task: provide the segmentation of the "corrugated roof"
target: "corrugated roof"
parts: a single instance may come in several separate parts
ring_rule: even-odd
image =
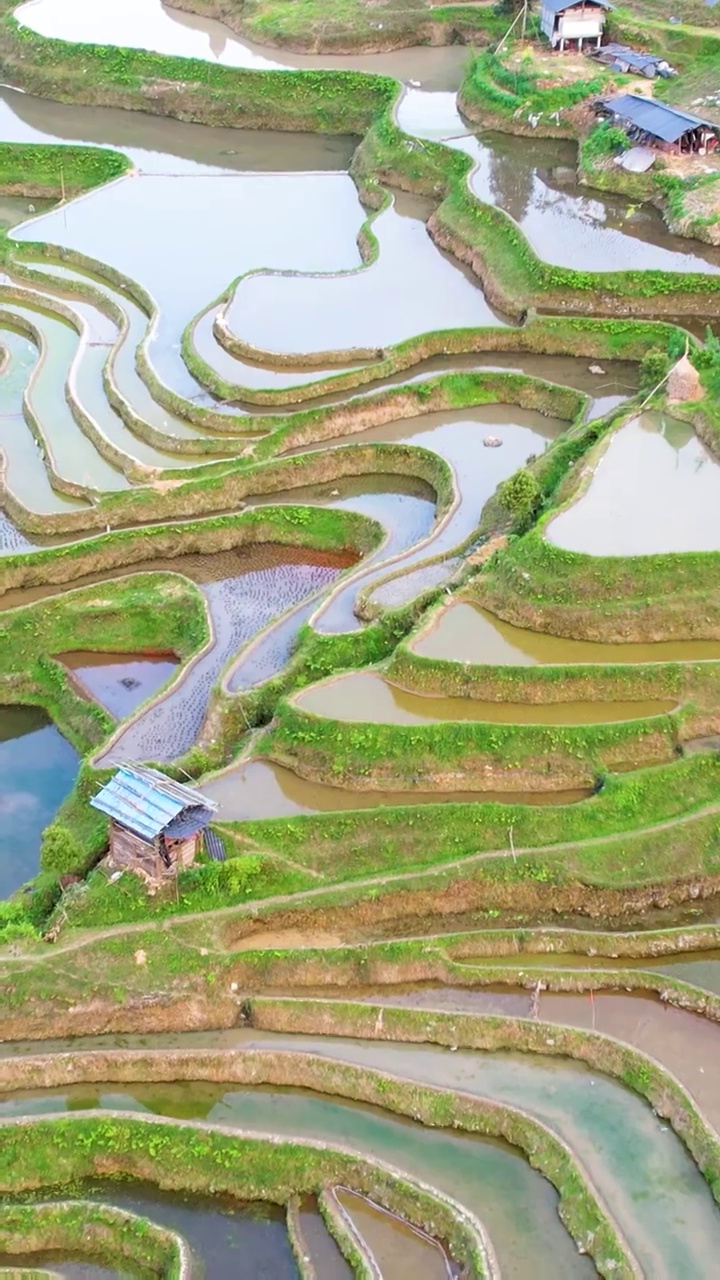
[[[686,132],[699,126],[710,128],[716,127],[707,121],[661,103],[636,94],[627,94],[611,99],[605,100],[605,107],[627,123],[632,124],[656,137],[668,142],[675,142]]]
[[[185,810],[172,820],[165,829],[165,835],[172,839],[178,839],[187,838],[204,829],[210,822],[215,814],[209,808],[195,806]]]
[[[611,57],[624,62],[633,67],[642,70],[647,66],[652,65],[656,66],[660,63],[666,61],[662,55],[643,53],[618,44],[609,43],[595,52],[592,56],[596,58]]]
[[[155,770],[134,765],[121,767],[113,777],[90,802],[91,806],[106,814],[145,840],[151,841],[186,809],[203,809],[211,815],[218,808],[214,803],[193,789],[182,785]]]
[[[205,849],[209,857],[213,860],[220,862],[225,861],[225,850],[222,841],[216,832],[209,829],[205,831],[204,838]]]
[[[582,0],[541,0],[541,7],[554,13],[557,13],[570,8],[576,7]],[[587,0],[587,3],[595,4],[606,10],[611,10],[615,7],[607,0]]]

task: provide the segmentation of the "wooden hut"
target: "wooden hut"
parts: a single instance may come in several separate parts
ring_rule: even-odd
[[[661,102],[636,94],[626,94],[602,101],[597,108],[600,113],[625,129],[630,139],[637,144],[681,154],[704,153],[717,149],[720,136],[720,128],[712,123]]]
[[[541,10],[540,19],[542,32],[548,38],[553,49],[558,49],[562,52],[566,49],[600,48],[602,41],[607,12],[614,7],[608,0],[541,0]]]
[[[203,837],[217,808],[216,804],[194,789],[178,783],[158,771],[139,765],[121,766],[115,775],[90,802],[91,806],[110,817],[110,835],[109,864],[113,869],[133,871],[152,881],[161,880],[192,864],[202,847]]]

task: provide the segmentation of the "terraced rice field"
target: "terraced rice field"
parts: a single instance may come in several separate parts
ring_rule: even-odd
[[[232,11],[166,9],[154,0],[35,0],[0,14],[0,461],[0,1271],[16,1275],[206,1277],[540,1280],[713,1280],[720,1252],[720,607],[718,346],[709,331],[720,314],[718,248],[670,232],[653,204],[579,183],[576,142],[546,125],[519,137],[488,99],[489,127],[471,124],[469,50],[462,42],[376,53],[299,53],[247,43]],[[155,765],[213,800],[224,859],[202,858],[158,887],[107,867],[108,825],[89,801],[120,763]],[[700,398],[668,403],[664,375],[685,351],[700,373]],[[478,33],[496,30],[489,13],[426,17]]]

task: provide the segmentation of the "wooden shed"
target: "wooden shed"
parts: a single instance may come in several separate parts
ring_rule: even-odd
[[[110,835],[109,864],[115,870],[132,870],[153,881],[161,880],[192,864],[202,847],[203,837],[217,808],[216,804],[194,789],[178,783],[158,771],[139,765],[124,765],[90,802],[91,806],[110,817]]]
[[[561,53],[566,49],[599,49],[602,42],[607,10],[613,7],[608,0],[540,0],[540,28],[554,49],[559,49]]]
[[[717,150],[720,137],[720,128],[711,122],[661,102],[636,94],[626,94],[601,101],[595,110],[626,130],[629,138],[635,143],[657,149],[685,154],[696,153],[703,154]]]

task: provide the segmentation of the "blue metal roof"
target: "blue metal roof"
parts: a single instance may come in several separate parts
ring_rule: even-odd
[[[146,841],[151,841],[169,826],[185,809],[202,807],[204,813],[196,829],[203,825],[206,813],[208,822],[217,806],[197,792],[176,782],[154,770],[140,766],[122,766],[115,775],[90,802],[91,806],[104,813]]]
[[[581,3],[581,0],[541,0],[541,7],[554,13],[558,13],[577,6]],[[612,10],[614,6],[607,0],[586,0],[590,4],[595,4],[606,10]]]
[[[718,128],[710,122],[657,101],[633,94],[627,94],[618,97],[605,100],[604,107],[625,122],[630,123],[644,131],[667,142],[676,142],[687,131],[701,126],[712,129]]]

